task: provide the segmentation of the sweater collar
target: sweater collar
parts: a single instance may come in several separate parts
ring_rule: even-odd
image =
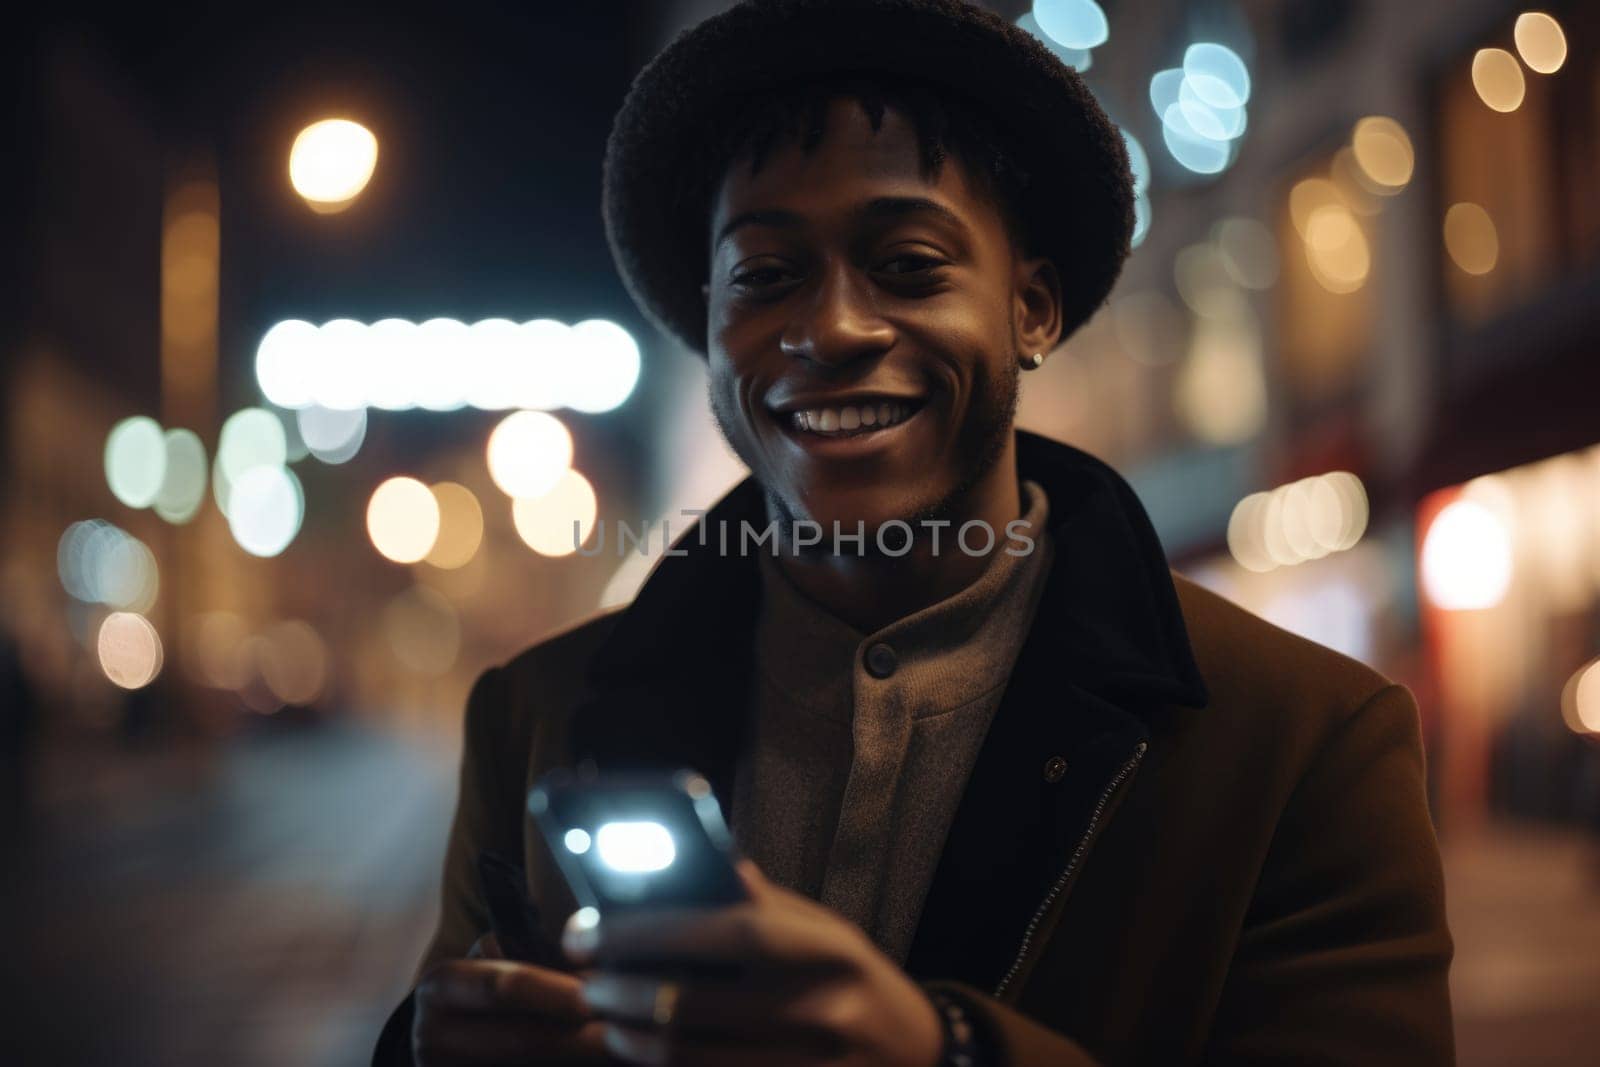
[[[742,522],[758,530],[767,522],[763,490],[748,476],[713,506],[662,558],[594,656],[587,674],[587,706],[574,724],[577,754],[601,764],[686,764],[701,767],[725,797],[741,734],[762,585],[755,549],[741,556],[736,546]],[[1143,718],[1163,704],[1202,708],[1209,699],[1192,651],[1168,565],[1149,518],[1128,483],[1104,462],[1074,447],[1018,429],[1017,460],[1020,478],[1039,482],[1050,500],[1049,526],[1055,554],[1032,625],[1057,657],[1056,666],[1065,681]],[[721,530],[728,531],[727,554],[719,546]]]
[[[1048,533],[1048,498],[1039,484],[1025,479],[1020,486],[1022,508],[1020,534],[1034,539],[1030,551],[1018,552],[1007,531],[998,531],[983,570],[968,585],[941,599],[866,634],[811,599],[790,580],[772,554],[763,551],[757,558],[763,584],[755,636],[755,664],[790,702],[820,716],[850,718],[858,695],[857,682],[866,650],[881,642],[892,649],[897,659],[897,687],[917,694],[917,716],[935,715],[970,702],[1005,681],[1030,622],[1052,551]],[[960,552],[953,529],[942,532],[940,551]]]

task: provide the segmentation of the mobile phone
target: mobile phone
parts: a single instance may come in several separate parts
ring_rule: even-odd
[[[692,770],[649,772],[581,772],[557,770],[545,774],[528,792],[527,804],[578,903],[605,915],[656,908],[719,907],[749,899],[733,862],[734,844],[708,780]]]

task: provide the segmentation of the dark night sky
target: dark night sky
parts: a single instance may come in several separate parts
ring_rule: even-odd
[[[248,335],[281,317],[552,316],[570,320],[602,314],[643,330],[609,262],[599,215],[600,169],[605,135],[630,79],[652,45],[638,3],[539,3],[395,5],[363,11],[334,5],[196,9],[125,7],[65,17],[41,16],[23,63],[63,39],[86,43],[176,156],[188,145],[215,148],[223,201],[225,322]],[[302,125],[337,113],[358,119],[377,133],[381,154],[374,180],[351,210],[332,216],[315,215],[289,189],[285,172],[288,148]]]
[[[31,127],[58,145],[81,140],[77,130],[44,130],[54,60],[64,48],[81,57],[164,149],[167,166],[193,148],[214,153],[222,199],[221,387],[224,411],[256,400],[251,357],[264,329],[280,319],[381,318],[612,318],[633,332],[647,352],[640,392],[649,389],[651,332],[622,289],[606,248],[599,208],[602,151],[609,124],[635,72],[659,45],[661,8],[646,1],[393,4],[362,9],[344,5],[112,6],[40,13],[12,39],[24,144]],[[380,145],[376,176],[352,208],[337,215],[316,215],[287,184],[287,156],[295,134],[310,121],[337,115],[354,118],[375,131]],[[415,448],[477,434],[479,418],[395,420]],[[585,432],[635,444],[649,437],[649,414],[630,403],[634,418],[587,420]],[[130,224],[107,245],[143,249],[153,236],[148,223]],[[34,239],[47,243],[61,218],[34,210]],[[151,264],[136,307],[155,297],[155,249],[134,256]],[[22,315],[48,332],[55,326],[36,305]],[[27,179],[11,205],[29,211]],[[140,202],[139,213],[158,219],[159,203]],[[25,236],[22,267],[25,288],[32,257]],[[129,366],[129,380],[153,381],[151,375]],[[40,169],[36,182],[55,183],[60,175]],[[163,162],[149,159],[143,169],[158,174]]]

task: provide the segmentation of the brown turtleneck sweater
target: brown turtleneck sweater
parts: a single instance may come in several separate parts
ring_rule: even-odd
[[[1047,532],[1048,500],[1037,482],[1022,482],[1023,515],[1036,546],[1028,555],[1008,555],[1006,533],[999,529],[989,565],[974,582],[954,595],[865,635],[802,594],[767,553],[760,556],[763,596],[756,632],[751,721],[735,777],[733,832],[739,847],[773,880],[831,907],[862,927],[889,957],[904,963],[953,817],[1035,611],[1054,548]]]

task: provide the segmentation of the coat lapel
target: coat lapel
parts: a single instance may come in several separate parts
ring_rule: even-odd
[[[760,486],[746,478],[673,544],[674,555],[664,556],[592,660],[586,673],[585,694],[573,719],[573,761],[611,769],[691,767],[708,777],[723,809],[731,818],[734,766],[742,738],[752,667],[752,633],[760,596],[760,574],[755,556],[721,555],[716,532],[724,522],[733,537],[744,520],[758,528],[767,521]],[[709,531],[702,546],[701,531]]]
[[[994,989],[1011,967],[1044,901],[1093,822],[1097,805],[1139,744],[1149,740],[1151,719],[1173,705],[1203,707],[1208,697],[1193,659],[1167,563],[1147,516],[1127,483],[1100,460],[1069,446],[1019,430],[1018,472],[1042,485],[1049,496],[1055,556],[1037,614],[968,781],[928,894],[905,968],[920,979],[946,978]],[[734,767],[743,738],[760,583],[755,557],[719,553],[716,532],[724,521],[734,537],[742,520],[758,526],[767,520],[760,487],[746,478],[675,544],[685,555],[664,557],[593,661],[573,728],[573,759],[606,768],[691,766],[706,774],[726,811],[731,813]],[[1046,775],[1046,766],[1055,757],[1065,761],[1065,774]]]
[[[1035,618],[967,784],[933,879],[906,965],[908,972],[922,979],[951,978],[985,989],[998,989],[1020,956],[1024,941],[1048,933],[1032,927],[1077,847],[1090,834],[1098,806],[1142,742],[1149,742],[1151,720],[1166,705],[1204,706],[1208,697],[1192,656],[1168,566],[1148,517],[1127,483],[1104,463],[1078,450],[1029,433],[1018,433],[1018,471],[1042,485],[1050,500],[1055,556]],[[1064,761],[1064,771],[1046,774],[1052,760]]]

